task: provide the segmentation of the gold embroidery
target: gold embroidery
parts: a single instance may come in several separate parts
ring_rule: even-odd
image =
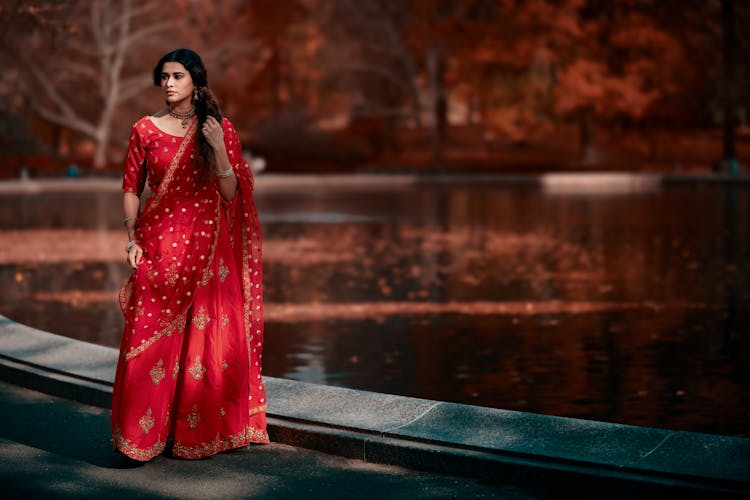
[[[266,410],[266,405],[260,405],[262,406],[258,406],[250,408],[248,413],[249,415],[250,416],[267,411]]]
[[[220,408],[220,413],[221,417],[224,417],[226,413],[225,412],[224,408],[222,408],[224,407]]]
[[[120,306],[121,310],[125,311],[132,296],[133,286],[133,280],[129,279],[121,288],[118,294],[118,299]]]
[[[207,268],[204,273],[203,276],[202,280],[198,283],[198,286],[204,286],[208,285],[208,283],[213,276],[213,270],[209,268]]]
[[[190,429],[195,429],[201,421],[200,416],[198,411],[197,404],[195,404],[191,412],[188,416],[187,419]]]
[[[227,437],[217,435],[213,442],[192,446],[183,445],[179,440],[174,443],[173,454],[179,457],[193,459],[201,458],[227,450],[248,445],[252,442],[257,443],[269,443],[270,441],[267,433],[265,429],[257,429],[251,426],[247,426],[238,433]]]
[[[176,263],[172,263],[165,273],[165,285],[170,286],[175,286],[179,279],[179,274],[177,271],[177,267]]]
[[[228,365],[226,361],[224,359],[222,362],[222,370],[226,370],[228,367]]]
[[[214,259],[217,243],[219,238],[221,219],[221,202],[216,203],[216,212],[213,221],[208,221],[210,225],[212,222],[215,227],[213,238],[210,248],[207,262],[212,263]],[[207,285],[209,280],[213,277],[213,271],[210,264],[205,267],[202,280],[199,283],[199,285]],[[216,197],[220,196],[217,190]]]
[[[197,120],[194,120],[191,124],[182,142],[179,147],[177,152],[173,158],[167,169],[157,192],[148,208],[149,212],[153,212],[160,203],[166,193],[170,191],[168,188],[174,178],[178,165],[179,165],[186,148],[191,141],[195,131]]]
[[[153,427],[155,422],[153,417],[151,408],[148,408],[145,415],[139,419],[139,424],[144,434],[148,434]]]
[[[126,361],[129,360],[145,351],[149,347],[160,338],[164,336],[170,336],[175,332],[181,333],[185,320],[186,314],[182,313],[174,318],[172,321],[166,323],[166,325],[162,330],[158,331],[152,336],[136,347],[133,348],[125,354]]]
[[[224,327],[228,324],[230,320],[228,315],[226,313],[222,313],[222,317],[221,326]]]
[[[151,375],[152,383],[155,385],[159,384],[161,380],[165,377],[165,371],[163,367],[163,362],[160,358],[156,365],[153,366],[149,372],[150,377]]]
[[[129,457],[139,461],[148,461],[163,451],[165,447],[165,441],[158,440],[155,444],[148,448],[138,448],[133,442],[122,436],[122,435],[118,426],[113,434],[113,446]]]
[[[176,379],[179,373],[180,368],[179,363],[180,362],[176,360],[173,367],[172,374],[172,378],[175,379]]]
[[[220,282],[223,283],[230,272],[230,270],[226,265],[225,267],[224,262],[222,258],[220,258],[219,265],[219,274]]]
[[[202,306],[201,306],[197,314],[193,316],[192,321],[193,324],[198,330],[203,331],[206,326],[210,322],[210,318]]]
[[[201,364],[199,355],[196,355],[193,365],[190,366],[188,370],[195,380],[201,380],[206,372],[206,368]]]

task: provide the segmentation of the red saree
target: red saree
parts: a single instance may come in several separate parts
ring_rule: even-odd
[[[147,178],[154,196],[148,199],[137,220],[136,237],[144,251],[143,259],[120,292],[119,301],[126,320],[113,391],[111,426],[114,448],[136,460],[148,461],[170,445],[174,455],[187,458],[199,458],[254,442],[267,443],[265,390],[261,376],[263,329],[261,232],[252,193],[253,181],[249,166],[242,160],[240,144],[232,124],[226,119],[222,122],[228,155],[238,180],[237,194],[231,202],[223,201],[213,180],[202,181],[192,160],[196,154],[196,119],[183,138],[160,131],[147,116],[133,126],[122,189],[140,194]]]

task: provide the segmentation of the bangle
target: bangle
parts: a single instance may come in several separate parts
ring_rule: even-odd
[[[224,178],[228,177],[233,174],[233,169],[230,167],[231,168],[223,172],[216,172],[215,175],[218,178]]]
[[[129,253],[132,248],[133,247],[139,244],[135,240],[131,240],[127,242],[125,246],[125,252],[128,253]]]
[[[129,221],[133,221],[137,220],[137,217],[126,217],[123,221],[123,225],[126,226]]]

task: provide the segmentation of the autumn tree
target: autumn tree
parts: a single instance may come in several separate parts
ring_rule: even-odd
[[[126,103],[149,86],[148,69],[137,64],[133,68],[134,56],[154,37],[179,27],[176,22],[161,15],[159,2],[153,1],[124,0],[120,2],[96,0],[89,2],[68,2],[64,9],[55,11],[49,16],[66,29],[52,32],[37,30],[17,39],[16,43],[29,57],[19,58],[16,63],[33,112],[43,119],[89,138],[95,143],[93,162],[97,168],[106,165],[114,119]]]
[[[558,2],[537,0],[526,3],[515,12],[519,19],[537,33],[550,53],[551,61],[555,68],[553,93],[553,109],[558,116],[576,121],[579,125],[582,162],[596,162],[599,158],[599,151],[594,140],[594,131],[597,123],[612,123],[618,120],[641,120],[658,100],[679,88],[679,69],[686,64],[686,55],[676,37],[657,22],[651,12],[654,2],[643,0],[565,0]]]
[[[377,147],[396,147],[396,130],[399,124],[406,122],[417,125],[421,124],[421,96],[418,86],[419,68],[413,52],[405,40],[404,27],[409,19],[409,8],[412,0],[341,0],[334,2],[318,1],[312,11],[325,36],[321,49],[321,60],[325,70],[321,83],[321,91],[325,98],[338,100],[337,105],[349,107],[349,117],[355,121],[371,123],[376,130],[370,130],[370,137],[378,136]]]
[[[236,94],[242,92],[255,75],[252,64],[244,63],[258,58],[258,46],[242,27],[247,25],[248,10],[243,1],[224,2],[219,6],[208,0],[178,1],[167,4],[153,0],[104,0],[59,2],[48,0],[33,9],[41,24],[54,25],[57,29],[14,30],[7,39],[3,51],[17,79],[16,91],[23,93],[32,113],[47,122],[91,140],[94,144],[93,165],[99,168],[107,164],[113,135],[126,137],[126,130],[135,118],[133,109],[146,107],[135,105],[153,83],[151,76],[152,65],[158,55],[181,46],[189,46],[198,50],[210,68],[217,68],[224,78],[212,81],[219,93]],[[16,19],[25,12],[20,6],[15,12],[1,11]],[[25,57],[9,57],[14,52]]]

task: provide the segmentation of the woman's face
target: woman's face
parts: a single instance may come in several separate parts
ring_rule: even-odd
[[[176,104],[182,102],[186,99],[190,99],[194,88],[194,85],[190,74],[182,64],[178,62],[165,62],[162,68],[161,79],[161,86],[165,94],[166,101],[170,104]]]

